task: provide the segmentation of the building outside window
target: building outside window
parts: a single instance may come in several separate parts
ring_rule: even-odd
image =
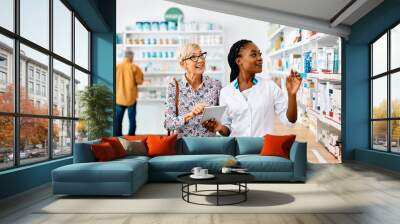
[[[29,94],[34,94],[34,85],[32,81],[29,81],[28,84],[28,90]]]
[[[42,96],[46,97],[46,86],[42,85]]]
[[[40,84],[36,84],[36,95],[39,96],[41,95]]]
[[[0,54],[0,67],[5,68],[7,67],[7,56],[3,54]]]
[[[40,74],[41,74],[39,69],[37,69],[36,72],[36,80],[39,81],[40,81]]]
[[[7,82],[7,75],[4,71],[0,71],[0,84],[1,84],[5,85]]]
[[[0,88],[4,89],[6,87],[7,83],[7,56],[3,54],[0,54],[0,86],[1,84]]]
[[[44,73],[43,72],[41,76],[42,78],[42,82],[46,82],[46,76],[48,76]]]
[[[0,100],[0,122],[2,126],[2,132],[0,132],[0,156],[5,159],[0,160],[0,170],[8,169],[28,164],[36,163],[60,157],[72,155],[74,140],[86,140],[86,126],[80,124],[77,128],[79,114],[74,114],[71,105],[79,101],[79,96],[68,87],[81,82],[83,76],[89,80],[90,74],[89,65],[90,33],[86,26],[62,0],[37,0],[33,1],[19,1],[19,12],[12,15],[21,17],[14,19],[19,21],[16,25],[21,34],[10,37],[9,33],[15,31],[0,24],[7,32],[0,29],[0,83],[8,85],[14,88],[5,89],[0,87],[0,97],[8,100]],[[13,66],[19,66],[20,71],[17,77],[20,81],[20,88],[15,88]],[[1,8],[6,10],[13,9],[13,1],[7,1],[10,7]],[[20,93],[18,98],[14,99],[14,89],[19,89]],[[62,93],[62,104],[57,106],[57,100]],[[14,51],[19,57],[19,61],[10,60],[14,57]],[[53,57],[54,53],[64,60],[58,61]],[[73,73],[79,73],[79,77],[73,81]],[[53,89],[50,91],[50,78],[53,78]],[[14,125],[17,125],[18,133],[13,133]],[[14,111],[14,105],[20,108],[19,112]],[[40,133],[33,138],[31,132]],[[50,105],[51,97],[52,97],[55,105]],[[53,49],[51,49],[49,42],[53,42]],[[63,83],[63,87],[58,84],[61,79]],[[71,58],[75,55],[75,63]],[[14,43],[18,44],[18,48],[15,48]],[[86,87],[91,83],[85,82]],[[49,24],[53,24],[51,30]],[[38,10],[43,13],[37,14]],[[54,110],[49,110],[50,106]]]
[[[33,81],[34,77],[34,68],[31,66],[29,66],[28,73],[29,79],[32,79]]]
[[[389,29],[370,44],[371,66],[371,73],[370,77],[371,87],[371,130],[371,149],[376,150],[394,153],[400,153],[400,93],[398,89],[400,85],[400,24],[399,24]]]

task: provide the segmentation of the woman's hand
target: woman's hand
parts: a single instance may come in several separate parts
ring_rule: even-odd
[[[209,119],[211,120],[208,120],[202,123],[203,127],[204,127],[209,131],[215,133],[222,130],[223,126],[223,125],[214,119]]]
[[[229,136],[230,134],[230,129],[223,125],[219,122],[214,119],[212,119],[207,121],[206,121],[201,124],[209,131],[215,133],[217,132],[224,136]]]
[[[296,95],[297,91],[298,91],[301,84],[302,80],[298,72],[293,72],[295,71],[291,70],[291,74],[286,78],[286,86],[288,93],[288,95]]]
[[[203,113],[204,109],[208,104],[206,103],[200,103],[196,105],[192,108],[192,111],[184,115],[184,120],[185,124],[190,120],[196,116]]]
[[[206,103],[200,103],[196,105],[192,108],[191,114],[192,112],[193,116],[195,116],[199,115],[203,113],[204,109],[208,104]]]

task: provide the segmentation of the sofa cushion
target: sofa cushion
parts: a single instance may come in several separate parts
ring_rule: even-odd
[[[118,157],[115,152],[110,143],[106,142],[104,142],[97,144],[93,144],[91,145],[91,149],[96,159],[96,161],[100,161],[101,162],[113,160],[118,158]]]
[[[216,154],[235,155],[235,139],[231,137],[184,137],[182,140],[182,145],[181,152],[178,152],[178,154],[192,155],[207,154]]]
[[[124,139],[132,141],[136,141],[139,140],[145,142],[148,136],[144,135],[138,136],[132,136],[126,135],[122,137],[124,138]]]
[[[253,154],[259,154],[263,146],[263,138],[261,137],[237,137],[236,140],[237,144],[236,145],[236,155]]]
[[[292,172],[293,170],[293,163],[289,160],[282,157],[272,156],[249,155],[239,155],[235,157],[238,161],[241,168],[247,168],[249,172]]]
[[[129,163],[133,161],[138,160],[136,161],[148,162],[148,159],[149,161],[150,157],[145,156],[129,155],[131,156],[126,156],[126,157],[115,160],[112,161],[115,162],[125,162]]]
[[[126,156],[126,152],[123,146],[117,137],[104,137],[100,140],[103,142],[109,142],[114,150],[115,154],[117,158],[121,158]]]
[[[73,162],[76,163],[94,162],[97,160],[96,159],[92,151],[91,150],[91,145],[94,144],[98,144],[102,141],[98,140],[94,140],[92,141],[91,141],[75,143],[74,147],[73,158]]]
[[[283,135],[281,136],[271,135],[268,134],[264,136],[264,144],[262,149],[260,153],[260,155],[265,156],[278,156],[283,157],[287,159],[290,159],[289,154],[290,154],[290,150],[293,143],[295,141],[296,135]]]
[[[155,157],[149,160],[149,170],[153,172],[156,171],[171,172],[169,171],[180,172],[191,172],[192,167],[202,167],[208,169],[212,172],[218,171],[226,164],[229,159],[236,159],[230,155],[217,155],[213,154],[211,155],[185,155],[163,156]]]
[[[147,155],[147,151],[146,144],[144,141],[138,140],[127,140],[123,138],[119,137],[118,139],[124,148],[126,152],[126,155],[138,155],[143,156]]]
[[[175,135],[167,136],[148,136],[148,137],[146,141],[148,149],[148,156],[154,157],[155,156],[171,155],[175,155],[176,153],[176,148],[177,134],[173,134]]]
[[[130,159],[130,161],[122,160],[118,160],[106,162],[84,163],[79,163],[67,165],[53,170],[53,181],[64,182],[128,182],[132,181],[132,177],[134,172],[143,172],[145,166],[147,166],[146,162],[139,160]],[[147,176],[147,173],[143,173],[143,175]]]

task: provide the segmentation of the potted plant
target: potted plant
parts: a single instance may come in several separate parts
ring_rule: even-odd
[[[97,139],[103,137],[111,135],[108,131],[112,125],[113,109],[113,102],[112,93],[109,88],[104,85],[100,84],[96,84],[87,87],[79,93],[79,104],[81,111],[81,119],[80,124],[84,124],[87,128],[89,140]]]

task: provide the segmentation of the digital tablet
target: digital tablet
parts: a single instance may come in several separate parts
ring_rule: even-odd
[[[203,117],[202,115],[201,122],[203,122],[212,119],[214,119],[220,122],[226,108],[226,106],[213,106],[209,107],[205,107],[203,113]]]

